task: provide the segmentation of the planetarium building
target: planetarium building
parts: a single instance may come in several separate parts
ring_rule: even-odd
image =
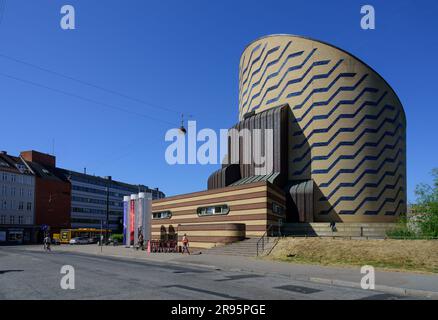
[[[247,235],[260,235],[280,219],[284,222],[345,222],[350,223],[393,222],[406,211],[406,120],[404,110],[395,92],[379,74],[366,64],[344,50],[323,42],[298,36],[286,35],[274,35],[261,38],[248,45],[241,56],[239,70],[239,120],[233,128],[238,130],[273,129],[273,147],[263,151],[265,159],[270,162],[269,172],[260,173],[255,164],[234,163],[230,158],[234,154],[241,154],[246,142],[240,138],[236,143],[230,143],[228,158],[219,170],[213,173],[208,180],[208,190],[200,192],[153,201],[153,209],[159,217],[166,216],[168,221],[162,219],[154,220],[157,228],[168,228],[176,224],[185,230],[193,230],[203,244],[221,241],[228,236],[230,241],[242,236],[242,223]]]

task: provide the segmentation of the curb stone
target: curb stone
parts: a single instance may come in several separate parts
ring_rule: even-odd
[[[438,300],[438,292],[432,291],[421,290],[405,288],[398,287],[394,287],[383,285],[376,285],[374,291],[379,291],[399,295],[404,296],[408,296],[424,298],[428,298]],[[307,279],[312,282],[324,284],[335,285],[341,286],[362,289],[359,283],[347,281],[332,279],[319,278],[311,277]]]

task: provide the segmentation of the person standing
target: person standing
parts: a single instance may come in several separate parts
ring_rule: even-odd
[[[183,248],[182,249],[182,254],[184,254],[184,252],[188,252],[186,253],[190,255],[189,248],[189,242],[188,238],[186,234],[185,233],[182,239]]]

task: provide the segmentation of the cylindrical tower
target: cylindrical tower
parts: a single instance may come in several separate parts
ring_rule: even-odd
[[[141,212],[140,221],[140,225],[142,230],[143,236],[145,241],[151,240],[151,224],[152,212],[151,208],[152,204],[152,194],[150,193],[139,193],[139,212]]]
[[[132,194],[130,198],[130,202],[129,225],[129,241],[130,245],[135,245],[136,239],[136,229],[135,224],[137,205],[138,195],[136,194]]]
[[[274,35],[261,38],[251,43],[244,51],[240,60],[239,79],[239,118],[243,121],[245,114],[252,112],[258,113],[287,103],[290,109],[288,143],[288,178],[291,183],[314,180],[314,221],[375,222],[390,222],[406,211],[406,119],[400,100],[386,81],[375,71],[356,57],[336,47],[319,41],[293,35]]]
[[[125,246],[129,246],[130,244],[129,228],[130,222],[129,224],[130,210],[130,196],[124,196],[123,199],[124,216],[123,217],[123,243]]]

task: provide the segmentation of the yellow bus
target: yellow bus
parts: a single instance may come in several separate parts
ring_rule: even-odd
[[[90,228],[79,228],[77,229],[62,229],[60,233],[60,242],[63,244],[69,244],[70,240],[73,238],[79,237],[83,237],[92,239],[93,238],[100,238],[101,233],[107,239],[111,234],[111,230]],[[107,233],[108,233],[108,237],[107,237]]]

